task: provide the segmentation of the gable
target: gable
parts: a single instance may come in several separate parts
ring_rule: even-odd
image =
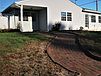
[[[68,8],[73,9],[78,8],[79,9],[83,9],[81,8],[69,0],[22,0],[15,3],[19,4],[33,6],[35,6],[48,7],[57,6],[62,7],[63,6],[67,7],[68,10]],[[54,7],[54,8],[55,8],[56,7]]]
[[[47,0],[21,0],[23,1],[19,1],[15,3],[22,5],[35,6],[45,6],[43,7],[47,6]]]

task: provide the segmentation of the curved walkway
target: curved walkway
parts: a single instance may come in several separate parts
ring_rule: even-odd
[[[81,74],[81,76],[96,76],[101,74],[101,62],[99,61],[94,60],[88,57],[84,54],[85,53],[81,51],[75,43],[75,36],[71,34],[65,34],[60,33],[56,34],[57,36],[51,43],[47,49],[47,51],[49,55],[52,59],[55,63],[56,62],[69,70],[76,72],[82,73]]]

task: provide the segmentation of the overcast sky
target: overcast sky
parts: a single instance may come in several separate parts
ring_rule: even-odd
[[[10,5],[16,1],[17,0],[0,0],[0,13],[2,11]],[[89,4],[81,6],[81,7],[95,10],[96,9],[96,5],[95,2],[90,4]],[[77,2],[77,5],[79,5],[87,3],[94,1],[95,0],[77,0],[76,4]],[[99,0],[99,10],[101,13],[101,0]],[[74,2],[76,1],[74,0],[70,0]],[[29,0],[29,1],[30,1],[31,0]]]

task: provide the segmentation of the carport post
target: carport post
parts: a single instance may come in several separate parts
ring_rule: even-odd
[[[21,31],[23,31],[23,5],[22,4],[20,8],[20,12],[21,24]]]

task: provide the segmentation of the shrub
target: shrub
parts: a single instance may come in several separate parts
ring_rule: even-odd
[[[80,29],[81,30],[85,29],[81,26]]]
[[[61,26],[61,23],[55,23],[57,24],[53,25],[52,30],[53,31],[59,31]]]
[[[21,24],[19,22],[17,25],[17,29],[21,29]]]
[[[69,26],[69,30],[73,30],[73,27],[71,26]]]

